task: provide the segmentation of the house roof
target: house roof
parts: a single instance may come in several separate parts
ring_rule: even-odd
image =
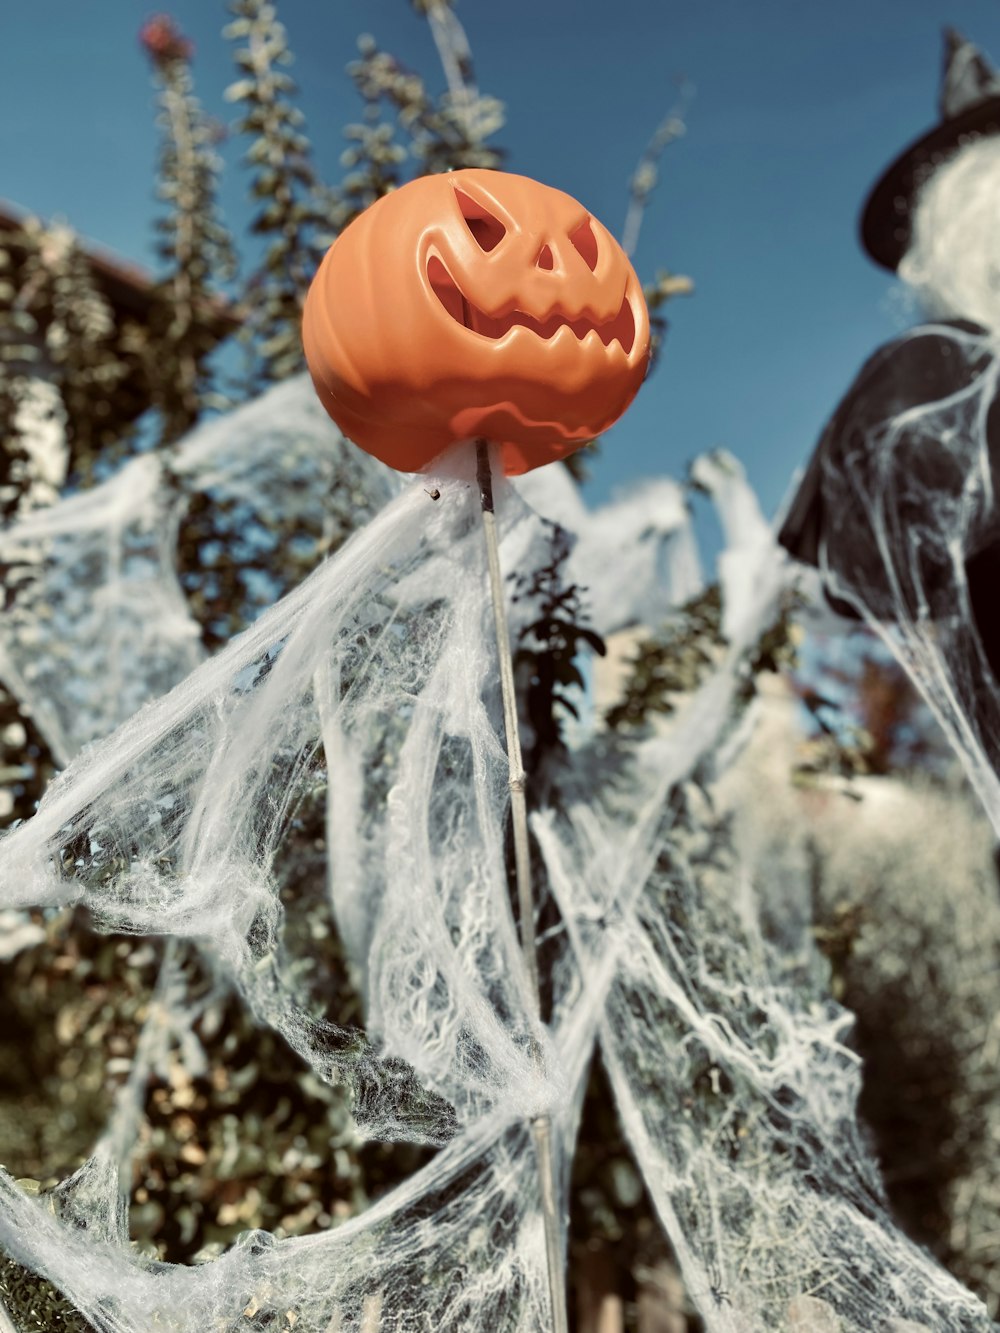
[[[139,266],[120,259],[84,241],[82,247],[102,291],[114,309],[134,317],[146,314],[151,304],[151,291],[154,285],[153,277]],[[24,211],[8,201],[0,199],[0,235],[19,230],[30,216]]]
[[[139,265],[123,259],[81,237],[80,244],[101,290],[117,315],[142,320],[147,316],[152,305],[156,280],[152,274]],[[238,308],[221,296],[213,300],[211,327],[216,339],[220,341],[237,327],[240,317]],[[0,236],[20,229],[31,215],[16,205],[0,198]]]

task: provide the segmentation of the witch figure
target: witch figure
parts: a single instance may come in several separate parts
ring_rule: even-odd
[[[778,539],[797,559],[819,567],[827,600],[841,615],[866,619],[888,637],[962,750],[999,796],[1000,743],[1000,393],[1000,75],[972,44],[948,30],[939,124],[906,149],[875,185],[862,212],[861,241],[872,259],[904,280],[928,320],[879,349],[865,364],[826,427],[788,511]]]

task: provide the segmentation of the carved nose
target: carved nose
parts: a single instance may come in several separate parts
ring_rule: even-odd
[[[544,244],[542,247],[536,260],[536,267],[546,270],[552,270],[554,267],[554,262],[552,252],[548,244]]]

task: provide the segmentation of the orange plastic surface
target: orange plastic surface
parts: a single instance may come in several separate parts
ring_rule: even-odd
[[[611,234],[571,196],[525,177],[497,171],[471,169],[416,179],[373,204],[340,235],[325,256],[310,289],[304,310],[303,337],[308,365],[322,404],[347,437],[397,470],[420,471],[453,443],[482,436],[500,446],[505,472],[516,475],[565,456],[607,428],[624,412],[643,381],[649,356],[649,319],[639,280],[623,251]]]

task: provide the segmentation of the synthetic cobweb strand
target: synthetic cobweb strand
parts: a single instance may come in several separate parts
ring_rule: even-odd
[[[959,754],[995,828],[1000,829],[1000,690],[987,656],[970,597],[969,560],[995,549],[1000,538],[1000,510],[996,496],[997,400],[1000,377],[997,337],[943,325],[920,328],[888,349],[892,357],[923,356],[922,347],[932,342],[945,368],[946,392],[930,398],[873,423],[868,411],[827,466],[823,491],[827,530],[822,573],[832,592],[853,606],[887,642],[927,700]],[[988,601],[979,611],[993,617]]]
[[[337,797],[331,796],[331,833],[362,815],[357,843],[368,856],[356,885],[366,907],[353,946],[369,959],[368,988],[372,1030],[414,1056],[425,1084],[450,1080],[456,1106],[479,1116],[433,1164],[364,1218],[321,1239],[272,1246],[268,1237],[253,1238],[207,1269],[147,1271],[141,1262],[93,1246],[115,1238],[114,1222],[92,1207],[88,1238],[64,1232],[38,1207],[7,1188],[6,1245],[27,1264],[48,1273],[100,1329],[129,1330],[154,1325],[188,1330],[228,1326],[241,1309],[295,1314],[297,1326],[312,1330],[360,1328],[374,1309],[389,1328],[536,1330],[544,1324],[548,1300],[535,1165],[522,1124],[540,1100],[518,1066],[531,1043],[517,953],[505,901],[499,914],[492,897],[506,895],[500,844],[506,770],[480,694],[490,693],[477,502],[471,486],[443,482],[433,509],[423,487],[416,487],[302,590],[301,602],[336,632],[321,575],[346,564],[362,603],[336,656],[306,654],[294,614],[268,617],[243,640],[90,756],[86,768],[111,760],[93,783],[73,792],[73,771],[61,781],[93,824],[92,786],[113,806],[140,785],[149,793],[149,775],[124,789],[117,775],[130,738],[154,755],[164,737],[156,713],[187,717],[190,690],[224,707],[219,681],[236,671],[246,691],[264,645],[277,634],[281,647],[263,687],[283,709],[282,662],[293,661],[322,717],[334,793],[341,773],[351,819],[340,819]],[[600,1004],[600,990],[573,978],[567,994],[587,996],[585,1006],[565,1003],[557,990],[554,1041],[569,1080],[550,1077],[541,1094],[559,1103],[556,1142],[564,1198],[568,1157]],[[245,776],[259,754],[266,705],[247,715],[234,711],[201,783],[223,802],[227,770]],[[538,527],[505,490],[508,562],[530,559]],[[362,1110],[381,1116],[381,1131],[398,1093],[372,1073],[356,1066]],[[449,1004],[438,954],[464,941],[467,957],[454,981],[459,1005]],[[31,825],[7,843],[6,852],[49,818],[65,838],[65,812],[58,789]],[[240,798],[211,813],[230,833],[239,807],[267,805],[238,784]],[[468,816],[469,796],[485,785],[490,826],[483,833]],[[436,860],[440,900],[422,894],[419,875]],[[192,800],[186,818],[211,846],[207,814]],[[505,1080],[486,1100],[483,1076],[488,1060]],[[349,775],[359,770],[374,773],[373,792],[358,792]],[[436,784],[442,817],[420,817]],[[379,791],[378,759],[392,771],[390,792]],[[362,573],[371,567],[387,582],[374,590]],[[123,771],[135,773],[135,758],[127,752]],[[156,840],[169,847],[170,830],[159,830]],[[420,630],[406,616],[421,608]],[[457,838],[450,867],[447,837]],[[334,859],[333,882],[346,872]],[[101,897],[84,892],[93,909]]]
[[[601,1031],[601,1050],[627,1136],[680,1264],[687,1288],[710,1330],[792,1328],[790,1313],[802,1299],[822,1300],[842,1333],[867,1333],[901,1317],[929,1330],[967,1333],[992,1327],[981,1305],[894,1227],[855,1119],[860,1073],[858,1059],[844,1044],[851,1018],[814,991],[807,979],[772,956],[756,933],[753,891],[738,863],[725,864],[725,838],[688,861],[671,837],[644,889],[636,920],[604,924],[599,947],[615,947],[621,960]]]
[[[370,855],[358,884],[368,904],[369,1009],[382,1050],[341,1057],[337,1070],[358,1080],[360,1112],[373,1130],[431,1136],[451,1133],[456,1115],[474,1125],[429,1177],[395,1196],[392,1236],[412,1235],[393,1271],[373,1277],[366,1240],[381,1214],[368,1215],[353,1263],[384,1308],[398,1302],[397,1327],[426,1327],[412,1296],[430,1271],[441,1273],[443,1235],[451,1265],[460,1250],[443,1221],[453,1210],[468,1244],[486,1244],[490,1208],[476,1186],[469,1200],[420,1205],[419,1225],[406,1223],[407,1200],[449,1183],[453,1151],[483,1159],[472,1172],[498,1194],[498,1223],[512,1254],[484,1249],[478,1287],[464,1267],[461,1291],[442,1297],[435,1327],[467,1328],[472,1308],[499,1327],[538,1328],[544,1275],[531,1153],[513,1150],[503,1124],[522,1120],[558,1095],[560,1082],[539,1077],[528,1054],[545,1036],[533,1030],[507,901],[501,839],[506,766],[483,696],[492,672],[476,493],[465,481],[442,481],[437,502],[418,484],[281,606],[161,703],[152,706],[58,781],[35,818],[4,843],[2,861],[11,881],[35,871],[33,896],[81,897],[106,925],[200,936],[259,1010],[326,1073],[328,1059],[281,988],[280,966],[260,950],[277,906],[265,898],[266,861],[282,819],[272,794],[292,792],[316,755],[321,713],[325,744],[339,759],[328,780],[335,791],[340,771]],[[40,1232],[8,1217],[7,1242],[13,1253],[50,1274],[101,1328],[132,1328],[142,1312],[169,1307],[174,1326],[202,1329],[217,1297],[229,1316],[238,1308],[231,1285],[223,1297],[203,1279],[190,1301],[175,1290],[193,1279],[180,1272],[167,1295],[150,1292],[133,1269],[137,1293],[129,1314],[129,1277],[110,1284],[107,1262],[90,1264],[70,1246],[55,1262]],[[400,1123],[399,1054],[412,1056],[423,1082],[437,1092],[438,1113]],[[539,527],[507,491],[508,552],[525,558]],[[349,1320],[357,1315],[357,1294],[346,1280],[323,1288],[323,1317]],[[309,1245],[286,1253],[296,1312],[309,1309],[308,1282],[296,1265],[310,1253]],[[350,774],[359,770],[375,775],[366,792],[353,792]],[[94,1215],[92,1230],[111,1240],[115,1229]],[[59,874],[71,843],[74,882]],[[219,1283],[238,1263],[233,1257],[212,1272]],[[391,774],[389,791],[381,791],[377,759]],[[331,830],[339,828],[337,799],[331,799]],[[351,1229],[343,1229],[335,1246],[350,1245]],[[446,1092],[452,1113],[439,1110]]]
[[[493,1139],[473,1130],[453,1142],[436,1160],[362,1216],[326,1234],[277,1242],[265,1232],[248,1233],[218,1261],[193,1268],[153,1264],[61,1224],[41,1205],[21,1194],[8,1178],[0,1175],[0,1236],[7,1251],[53,1278],[100,1333],[146,1333],[154,1328],[183,1333],[220,1333],[260,1321],[312,1333],[366,1333],[373,1328],[415,1333],[431,1328],[456,1333],[478,1328],[533,1333],[546,1325],[548,1302],[541,1215],[535,1203],[534,1163],[526,1128],[516,1127]]]
[[[684,487],[670,478],[647,479],[592,510],[586,506],[577,485],[564,467],[545,467],[517,479],[517,489],[541,517],[558,524],[571,535],[572,545],[564,571],[564,582],[575,583],[585,590],[589,620],[602,636],[635,625],[656,626],[703,589],[703,578]]]
[[[172,451],[135,458],[102,485],[32,513],[0,534],[0,558],[11,602],[0,621],[0,677],[39,726],[58,761],[64,764],[85,745],[110,732],[146,701],[165,693],[204,658],[198,627],[188,608],[185,590],[201,605],[218,601],[219,536],[228,538],[240,583],[227,594],[243,596],[242,614],[249,619],[287,590],[280,575],[291,551],[305,564],[338,547],[399,491],[400,477],[343,439],[320,406],[306,375],[270,389],[262,398],[196,429]],[[538,512],[559,521],[578,538],[566,575],[591,589],[591,617],[602,634],[638,620],[653,623],[700,589],[698,560],[680,487],[666,479],[595,511],[587,511],[565,469],[549,467],[524,478],[521,485]],[[184,568],[179,549],[197,543],[198,568]]]
[[[689,701],[666,736],[645,741],[636,754],[632,816],[626,827],[589,805],[535,818],[535,832],[585,993],[599,996],[599,1041],[622,1124],[698,1312],[712,1333],[818,1328],[830,1333],[868,1333],[909,1319],[911,1328],[960,1333],[992,1328],[983,1306],[895,1228],[856,1119],[860,1064],[845,1044],[851,1017],[827,998],[808,933],[780,953],[763,938],[759,922],[770,891],[770,867],[743,861],[728,820],[708,805],[685,817],[669,797],[695,775],[685,806],[710,778],[738,760],[738,707],[748,652],[771,621],[783,581],[781,564],[739,469],[723,456],[699,461],[699,478],[712,493],[731,543],[721,563],[725,590],[741,594],[729,650],[717,669]],[[810,884],[804,874],[798,884],[799,920],[808,923]]]
[[[35,817],[3,843],[0,871],[17,904],[85,903],[103,928],[197,938],[234,980],[260,1018],[275,1026],[327,1081],[354,1068],[360,1083],[359,1118],[372,1133],[441,1142],[459,1122],[488,1113],[501,1100],[530,1113],[551,1095],[531,1068],[529,1007],[507,902],[500,833],[506,801],[504,758],[481,693],[491,668],[480,538],[469,485],[445,481],[437,503],[417,484],[248,632],[55,781]],[[286,979],[281,942],[282,910],[271,869],[273,853],[297,803],[322,778],[360,821],[344,820],[344,837],[358,867],[332,856],[377,923],[364,951],[370,963],[369,1010],[383,1055],[301,1010]],[[320,734],[321,716],[342,768],[326,778]],[[359,803],[355,774],[369,777]]]
[[[200,632],[180,585],[183,547],[196,546],[200,567],[186,579],[197,603],[217,601],[215,550],[227,536],[241,576],[228,598],[243,595],[238,611],[246,619],[284,591],[271,569],[281,569],[291,543],[306,562],[337,546],[400,489],[397,476],[345,442],[320,407],[305,375],[194,431],[172,451],[137,458],[94,489],[37,510],[0,534],[0,559],[6,567],[10,604],[0,624],[0,676],[40,728],[58,762],[65,764],[84,746],[111,732],[146,702],[165,693],[204,659]],[[168,1050],[177,1050],[192,1078],[204,1062],[193,1027],[207,1000],[192,1001],[183,984],[183,947],[176,941],[164,953],[163,972],[126,1082],[117,1092],[111,1118],[91,1157],[55,1192],[64,1217],[90,1217],[90,1227],[109,1237],[127,1237],[126,1197],[118,1185],[131,1177],[130,1160],[141,1121],[147,1081],[153,1070],[166,1077]],[[19,913],[7,914],[8,937],[26,919]],[[278,547],[281,561],[268,559]]]
[[[993,1327],[982,1305],[895,1227],[855,1116],[861,1066],[845,1043],[852,1019],[822,993],[806,937],[795,955],[778,954],[761,936],[755,873],[766,896],[769,868],[743,864],[732,842],[730,825],[707,808],[694,818],[671,817],[660,790],[645,806],[629,835],[588,808],[571,809],[564,821],[538,816],[534,830],[587,988],[610,976],[610,992],[602,997],[598,1038],[621,1122],[693,1301],[710,1333],[816,1328],[842,1333],[893,1329],[895,1318],[935,1333],[985,1333]],[[728,729],[723,675],[710,682],[679,725],[675,746],[658,747],[671,787],[709,760]]]
[[[743,608],[728,658],[681,712],[670,735],[640,745],[615,817],[595,806],[535,822],[563,925],[550,1034],[533,1030],[501,860],[506,768],[499,742],[477,497],[470,477],[416,484],[235,643],[69,768],[30,821],[0,845],[0,882],[15,901],[85,901],[105,926],[189,936],[325,1077],[349,1079],[370,1133],[449,1141],[432,1163],[360,1218],[322,1236],[280,1242],[256,1232],[214,1263],[191,1269],[155,1264],[121,1247],[108,1189],[76,1192],[70,1228],[0,1175],[0,1238],[8,1252],[54,1280],[101,1333],[229,1331],[247,1320],[279,1321],[304,1332],[482,1328],[537,1333],[548,1310],[542,1224],[525,1118],[543,1107],[553,1111],[563,1195],[589,1054],[599,1031],[624,1126],[708,1329],[790,1329],[792,1301],[819,1300],[858,1333],[902,1310],[944,1329],[988,1328],[967,1296],[898,1237],[885,1215],[852,1122],[856,1069],[840,1044],[843,1019],[763,947],[739,867],[696,856],[664,814],[670,793],[724,750],[753,639],[769,622],[781,572],[732,469],[704,478],[757,562],[752,604]],[[333,904],[355,959],[364,961],[370,1039],[334,1032],[300,1003],[290,984],[272,858],[299,797],[328,793]],[[506,487],[498,498],[508,570],[539,557],[537,523]],[[818,1253],[831,1253],[837,1279],[820,1286]],[[545,1073],[532,1069],[532,1041],[544,1040]]]
[[[0,623],[0,677],[41,729],[58,762],[65,764],[82,746],[110,732],[147,700],[165,693],[204,658],[199,634],[178,579],[178,531],[188,541],[201,538],[195,516],[210,510],[212,527],[200,549],[205,561],[196,591],[211,601],[214,547],[219,529],[232,535],[251,615],[285,591],[268,573],[268,553],[279,543],[330,551],[398,491],[398,482],[386,468],[346,443],[333,427],[304,376],[273,389],[261,399],[193,432],[174,451],[135,458],[101,486],[35,511],[0,534],[0,562],[12,600]]]
[[[166,691],[202,660],[199,636],[174,575],[173,540],[176,519],[172,497],[163,490],[160,465],[153,457],[138,459],[99,489],[36,512],[0,536],[0,560],[21,586],[0,627],[0,677],[31,713],[59,762],[66,763],[82,746],[112,730],[148,699]]]
[[[506,965],[486,1004],[460,970],[453,969],[454,1005],[434,979],[412,988],[409,966],[427,972],[421,953],[429,934],[448,925],[425,916],[421,895],[392,899],[383,913],[385,878],[408,887],[442,845],[417,836],[427,790],[463,851],[449,895],[474,964],[471,976],[488,978],[497,956],[482,903],[484,887],[496,891],[503,795],[481,837],[473,820],[452,824],[466,807],[467,780],[489,788],[492,740],[478,702],[475,721],[490,761],[477,767],[466,737],[440,734],[442,717],[461,718],[466,705],[454,695],[454,681],[482,685],[484,643],[475,570],[479,547],[478,516],[473,525],[471,566],[464,531],[444,569],[414,531],[399,533],[414,573],[395,599],[385,625],[359,621],[315,668],[310,684],[326,750],[324,761],[305,765],[304,787],[329,796],[332,886],[344,937],[369,981],[369,1029],[394,1050],[412,1054],[428,1079],[456,1047],[465,1091],[488,1110],[490,1095],[475,1087],[487,1059],[499,1061],[492,1082],[502,1081],[519,1116],[543,1101],[523,1094],[522,1049],[530,1044],[515,1005],[505,998]],[[23,685],[22,696],[32,705],[62,707],[50,731],[66,718],[73,726],[63,750],[99,736],[130,705],[182,673],[186,660],[171,657],[175,623],[185,652],[199,653],[190,617],[147,615],[142,628],[151,648],[147,659],[134,653],[135,639],[114,617],[95,620],[85,592],[106,609],[182,607],[170,551],[191,494],[207,493],[242,533],[274,531],[281,522],[314,529],[321,516],[327,542],[336,544],[345,502],[352,522],[385,500],[396,485],[372,459],[344,447],[302,380],[271,391],[262,400],[198,431],[167,458],[142,458],[87,496],[65,501],[38,517],[39,531],[8,533],[8,548],[43,555],[33,570],[33,611],[65,601],[70,608],[49,626],[51,641],[65,654],[78,640],[102,642],[132,686],[123,694],[107,689],[114,675],[98,666],[80,683],[59,669]],[[209,726],[190,721],[189,688],[165,708],[179,707],[181,726],[157,726],[150,711],[111,746],[87,756],[82,787],[79,764],[65,778],[70,804],[83,800],[82,818],[56,833],[54,901],[82,895],[106,926],[197,934],[206,929],[204,893],[177,886],[190,859],[178,848],[187,820],[208,819],[214,787],[184,807],[191,788],[203,783],[207,757],[197,753],[213,725],[224,760],[215,754],[213,775],[259,762],[258,748],[267,748],[269,709],[255,711],[241,759],[235,752],[251,706],[226,708],[226,682],[211,665]],[[178,1045],[189,1073],[196,1074],[203,1057],[191,1030],[199,1009],[186,997],[171,953],[132,1068],[106,1132],[89,1161],[57,1190],[60,1215],[86,1227],[88,1237],[122,1241],[126,1235],[125,1197],[121,1192],[148,1075]],[[328,1051],[321,1024],[307,1020],[273,975],[255,973],[248,980],[258,1013],[312,1054],[322,1072],[354,1073],[359,1119],[383,1132],[438,1138],[453,1132],[454,1113],[447,1104],[419,1091],[396,1057],[373,1062],[357,1034],[335,1036],[335,1052]],[[667,607],[672,595],[656,550],[680,549],[680,577],[692,561],[689,525],[671,482],[668,499],[651,522],[649,502],[636,517],[646,561],[643,578],[629,577],[627,593]],[[410,718],[423,649],[407,640],[407,625],[430,606],[442,655],[426,691],[425,710]],[[503,554],[511,569],[539,560],[539,529],[518,517]],[[31,614],[8,623],[8,646],[30,660],[38,643]],[[268,856],[261,847],[232,878],[233,898],[259,887],[256,871]],[[268,664],[285,647],[283,621],[255,639]],[[113,836],[90,837],[103,800],[114,813]],[[599,570],[607,537],[587,532],[583,548]],[[216,889],[211,851],[197,861],[210,897]],[[372,587],[347,581],[342,592],[368,607]],[[155,548],[156,564],[132,558],[137,540]],[[515,1033],[513,1068],[506,1036],[497,1036],[497,1017]],[[459,607],[447,611],[449,585],[466,591]],[[66,680],[89,695],[67,707]],[[397,1125],[396,1102],[409,1098],[407,1125]],[[129,736],[135,744],[123,770],[115,762]],[[628,504],[611,508],[617,529],[629,518]],[[266,815],[272,785],[260,781],[256,787]],[[567,503],[576,500],[573,485],[556,470]],[[315,582],[294,614],[311,613]],[[626,600],[605,598],[616,615],[628,614]],[[576,501],[575,526],[586,529],[588,517]],[[429,488],[413,492],[431,514]],[[250,691],[245,678],[234,688],[240,702]],[[408,574],[405,557],[387,580]],[[449,614],[461,630],[449,639]],[[225,916],[225,898],[209,909]],[[339,701],[350,681],[350,705]],[[405,1021],[392,1023],[394,1006]],[[79,586],[82,569],[91,588]],[[337,781],[327,782],[328,763]]]

